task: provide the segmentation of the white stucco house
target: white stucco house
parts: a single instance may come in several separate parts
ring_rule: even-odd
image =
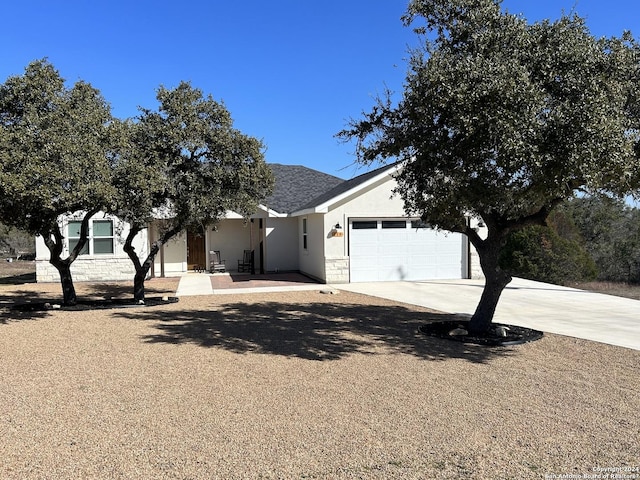
[[[482,276],[477,255],[465,236],[457,233],[438,232],[405,215],[402,200],[391,193],[396,184],[393,174],[397,171],[398,165],[389,165],[347,180],[301,166],[270,164],[276,179],[274,192],[248,221],[231,212],[215,227],[202,232],[185,232],[166,244],[157,256],[150,276],[171,276],[180,275],[199,266],[209,265],[215,251],[219,251],[228,271],[235,271],[245,249],[253,252],[255,273],[296,271],[325,283],[347,283],[351,282],[472,278]],[[131,262],[122,249],[128,226],[113,216],[98,214],[91,220],[88,246],[71,266],[75,281],[118,280],[132,280],[134,272]],[[42,239],[36,239],[36,274],[38,282],[59,281],[57,271],[48,263],[49,253]],[[78,235],[79,222],[71,216],[59,219],[66,236],[66,254]],[[144,257],[156,232],[151,225],[136,238],[136,250]]]

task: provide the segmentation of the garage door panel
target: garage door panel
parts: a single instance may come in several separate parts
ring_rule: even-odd
[[[405,222],[406,228],[397,228],[402,225],[399,221],[385,223],[396,228],[381,228],[382,221],[378,220],[376,229],[350,229],[349,234],[351,282],[372,281],[421,280],[430,279],[447,279],[462,278],[462,252],[463,238],[461,234],[447,234],[424,228],[411,228],[409,223]],[[369,225],[373,225],[373,220],[369,220]]]

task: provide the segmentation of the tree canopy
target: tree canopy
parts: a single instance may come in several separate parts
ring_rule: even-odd
[[[473,331],[488,331],[499,297],[511,278],[498,261],[510,233],[530,225],[543,225],[553,208],[579,191],[624,194],[638,186],[639,116],[638,91],[640,74],[639,47],[628,32],[617,38],[593,38],[582,19],[574,14],[530,24],[524,18],[502,10],[500,0],[412,0],[403,19],[406,26],[415,25],[420,17],[426,26],[415,29],[425,42],[412,52],[402,98],[395,104],[390,93],[379,99],[373,109],[337,135],[345,140],[355,140],[359,162],[364,164],[392,158],[404,161],[396,191],[403,199],[408,214],[417,215],[438,228],[466,234],[478,252],[486,283],[480,303],[469,324]],[[488,233],[484,238],[465,220],[469,215],[483,219]]]
[[[121,149],[115,167],[115,183],[118,193],[113,212],[132,226],[125,243],[125,249],[135,266],[134,296],[138,300],[144,300],[144,280],[160,247],[184,229],[217,223],[229,209],[247,217],[256,211],[260,200],[269,195],[273,184],[272,174],[264,160],[262,142],[234,128],[230,114],[224,105],[183,81],[179,86],[171,90],[161,87],[157,95],[159,106],[157,111],[143,109],[137,121],[120,124]],[[153,241],[148,255],[142,260],[133,249],[132,242],[136,235],[155,219],[159,229],[158,238]]]
[[[88,83],[80,81],[68,88],[57,70],[45,59],[28,64],[23,75],[8,78],[0,87],[0,217],[5,224],[42,236],[50,252],[50,262],[60,273],[65,304],[75,303],[75,292],[69,267],[86,244],[88,220],[112,197],[110,162],[111,153],[110,126],[112,120],[109,107],[99,92]],[[60,215],[83,211],[81,237],[67,259],[61,258],[64,246],[64,237],[58,219]]]

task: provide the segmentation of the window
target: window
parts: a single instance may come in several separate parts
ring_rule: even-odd
[[[93,233],[92,237],[93,245],[93,254],[114,254],[114,246],[113,223],[111,220],[97,220],[93,222]]]
[[[352,224],[352,229],[356,230],[357,229],[377,229],[377,222],[378,221],[375,220],[371,221],[353,221]]]
[[[69,252],[73,251],[73,250],[79,242],[81,234],[81,228],[82,222],[78,221],[71,221],[68,225]],[[85,255],[89,254],[89,242],[86,242],[84,248],[80,251],[80,255]]]
[[[307,249],[308,248],[307,229],[307,219],[303,217],[302,222],[302,226],[303,234],[302,238],[303,242],[303,249]]]
[[[399,221],[384,221],[383,219],[382,224],[382,228],[385,229],[405,229],[406,227],[406,221],[403,220]]]
[[[114,228],[112,220],[95,220],[90,222],[89,235],[87,242],[79,255],[87,255],[114,254]],[[71,221],[68,225],[68,237],[69,251],[73,250],[80,240],[80,233],[82,222],[78,221]]]

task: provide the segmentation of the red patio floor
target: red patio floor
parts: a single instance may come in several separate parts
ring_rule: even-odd
[[[304,284],[317,284],[318,282],[300,273],[287,273],[257,274],[255,275],[231,272],[224,274],[216,274],[211,276],[212,287],[214,290],[238,288],[252,288],[267,287],[294,286]]]

